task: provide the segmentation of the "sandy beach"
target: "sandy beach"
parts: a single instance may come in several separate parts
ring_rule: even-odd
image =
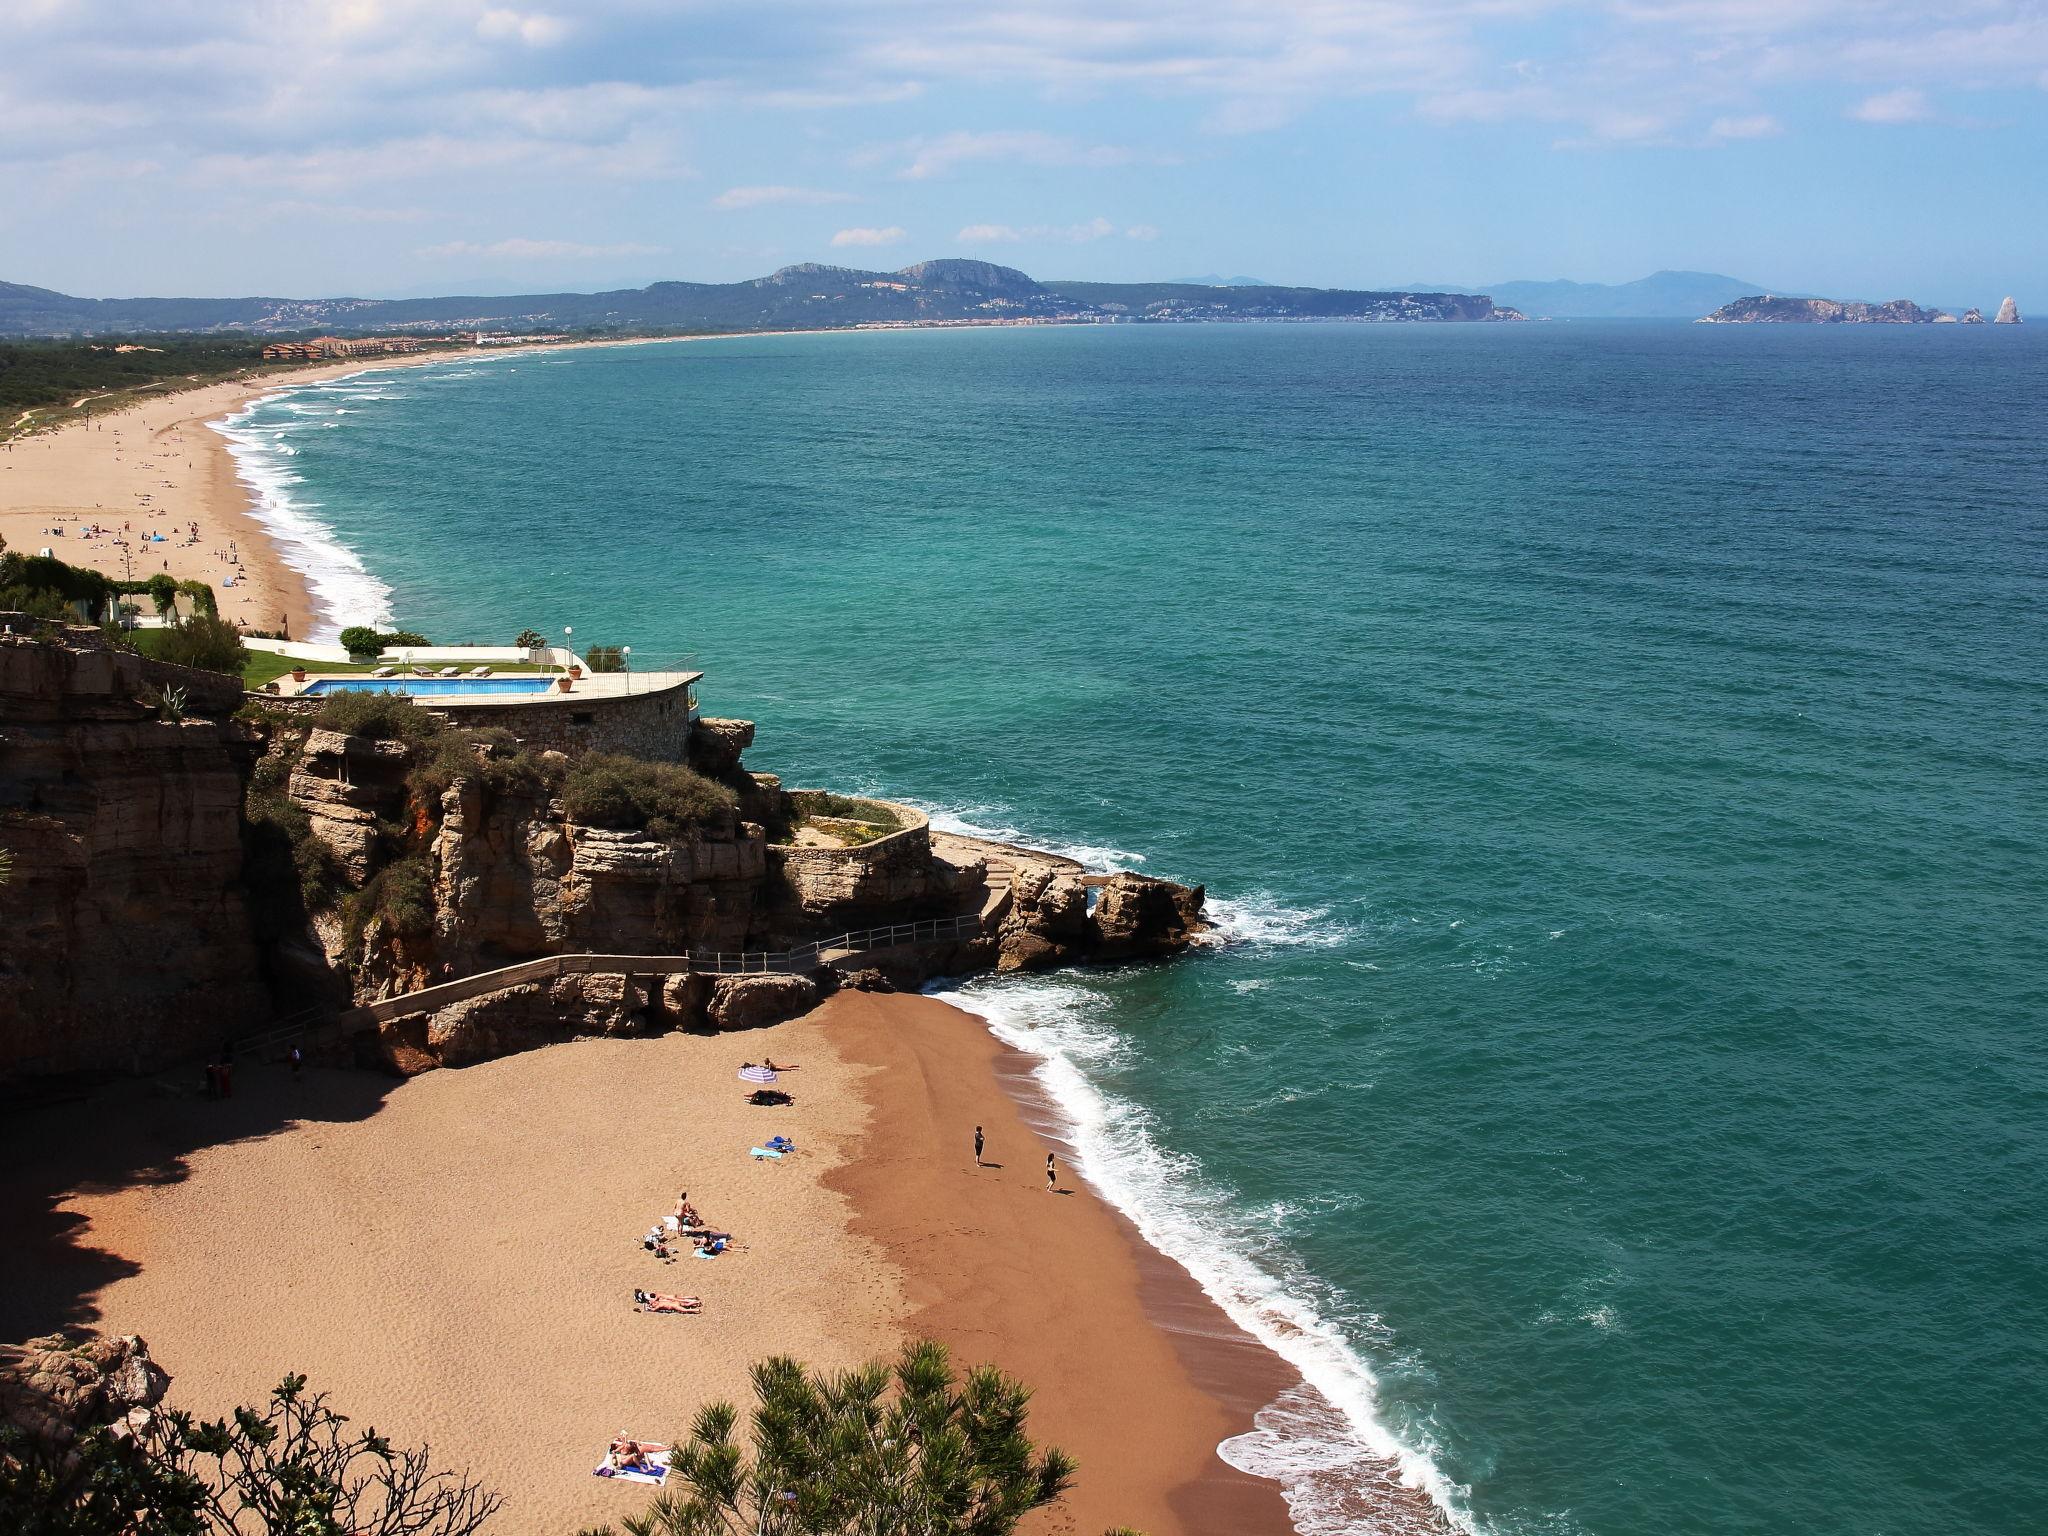
[[[284,385],[309,383],[380,367],[417,366],[435,359],[421,354],[368,364],[359,360],[271,373],[158,395],[47,431],[0,443],[0,535],[12,550],[42,551],[117,579],[144,579],[159,571],[212,584],[222,616],[246,628],[308,637],[320,619],[304,575],[291,567],[257,518],[224,438],[207,425]],[[165,542],[143,542],[150,534],[163,534]]]
[[[1031,1530],[1090,1534],[1122,1522],[1157,1535],[1289,1530],[1277,1489],[1226,1468],[1213,1450],[1286,1375],[1179,1276],[1180,1326],[1162,1331],[1146,1308],[1170,1271],[1063,1163],[1058,1196],[1043,1190],[1046,1149],[996,1075],[1005,1052],[972,1017],[925,998],[844,994],[805,1020],[750,1034],[578,1042],[402,1082],[353,1071],[245,1068],[227,1104],[125,1083],[91,1103],[13,1116],[0,1141],[10,1172],[0,1218],[11,1238],[0,1255],[0,1337],[18,1339],[65,1324],[141,1333],[174,1376],[173,1403],[211,1412],[259,1395],[286,1370],[304,1371],[341,1406],[504,1491],[504,1536],[563,1532],[635,1511],[652,1492],[590,1475],[611,1434],[675,1437],[705,1400],[746,1397],[750,1362],[775,1351],[842,1367],[928,1332],[965,1363],[993,1360],[1034,1387],[1033,1433],[1080,1458],[1077,1488]],[[711,1261],[659,1262],[637,1240],[685,1187],[707,1219],[734,1231],[745,1248]],[[799,1063],[788,1108],[751,1108],[734,1073],[764,1053]],[[701,1316],[651,1316],[631,1309],[636,1286],[701,1296]],[[798,1157],[757,1163],[747,1148],[779,1130],[798,1140]],[[974,1124],[988,1133],[990,1168],[973,1168]]]

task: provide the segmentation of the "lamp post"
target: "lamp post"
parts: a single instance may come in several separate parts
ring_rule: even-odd
[[[629,697],[632,691],[630,663],[631,651],[630,645],[621,646],[622,663],[626,674],[627,686]]]
[[[571,638],[573,634],[573,627],[565,625],[563,631],[565,639],[564,649],[565,657],[562,664],[564,669],[563,675],[565,679],[569,674],[569,658],[573,653]]]

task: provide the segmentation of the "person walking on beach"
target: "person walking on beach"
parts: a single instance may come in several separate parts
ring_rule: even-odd
[[[295,1045],[291,1048],[290,1063],[292,1080],[296,1083],[302,1081],[302,1053],[299,1046]]]
[[[975,1164],[978,1169],[983,1166],[983,1154],[985,1143],[983,1128],[977,1124],[974,1133],[974,1145]]]
[[[1056,1192],[1056,1166],[1054,1153],[1048,1152],[1046,1162],[1046,1189],[1048,1193]]]

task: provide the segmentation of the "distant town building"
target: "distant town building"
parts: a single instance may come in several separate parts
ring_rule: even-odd
[[[413,336],[350,338],[326,336],[306,341],[280,342],[266,345],[261,355],[266,360],[315,360],[414,353],[421,350],[422,342]]]

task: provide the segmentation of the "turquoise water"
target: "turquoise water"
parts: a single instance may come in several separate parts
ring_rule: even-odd
[[[914,799],[954,819],[1208,885],[1235,946],[1173,967],[972,987],[968,1001],[1042,1049],[1089,1173],[1257,1332],[1280,1339],[1320,1392],[1275,1405],[1231,1458],[1287,1474],[1303,1530],[1357,1529],[1333,1504],[1363,1446],[1392,1454],[1465,1525],[1500,1532],[2022,1532],[2048,1526],[2041,1402],[2048,1369],[2043,749],[2048,746],[2048,340],[2037,331],[1576,325],[975,331],[726,340],[374,374],[263,405],[237,426],[245,463],[351,620],[390,616],[443,642],[507,643],[525,626],[705,669],[705,709],[761,721],[755,768]]]

